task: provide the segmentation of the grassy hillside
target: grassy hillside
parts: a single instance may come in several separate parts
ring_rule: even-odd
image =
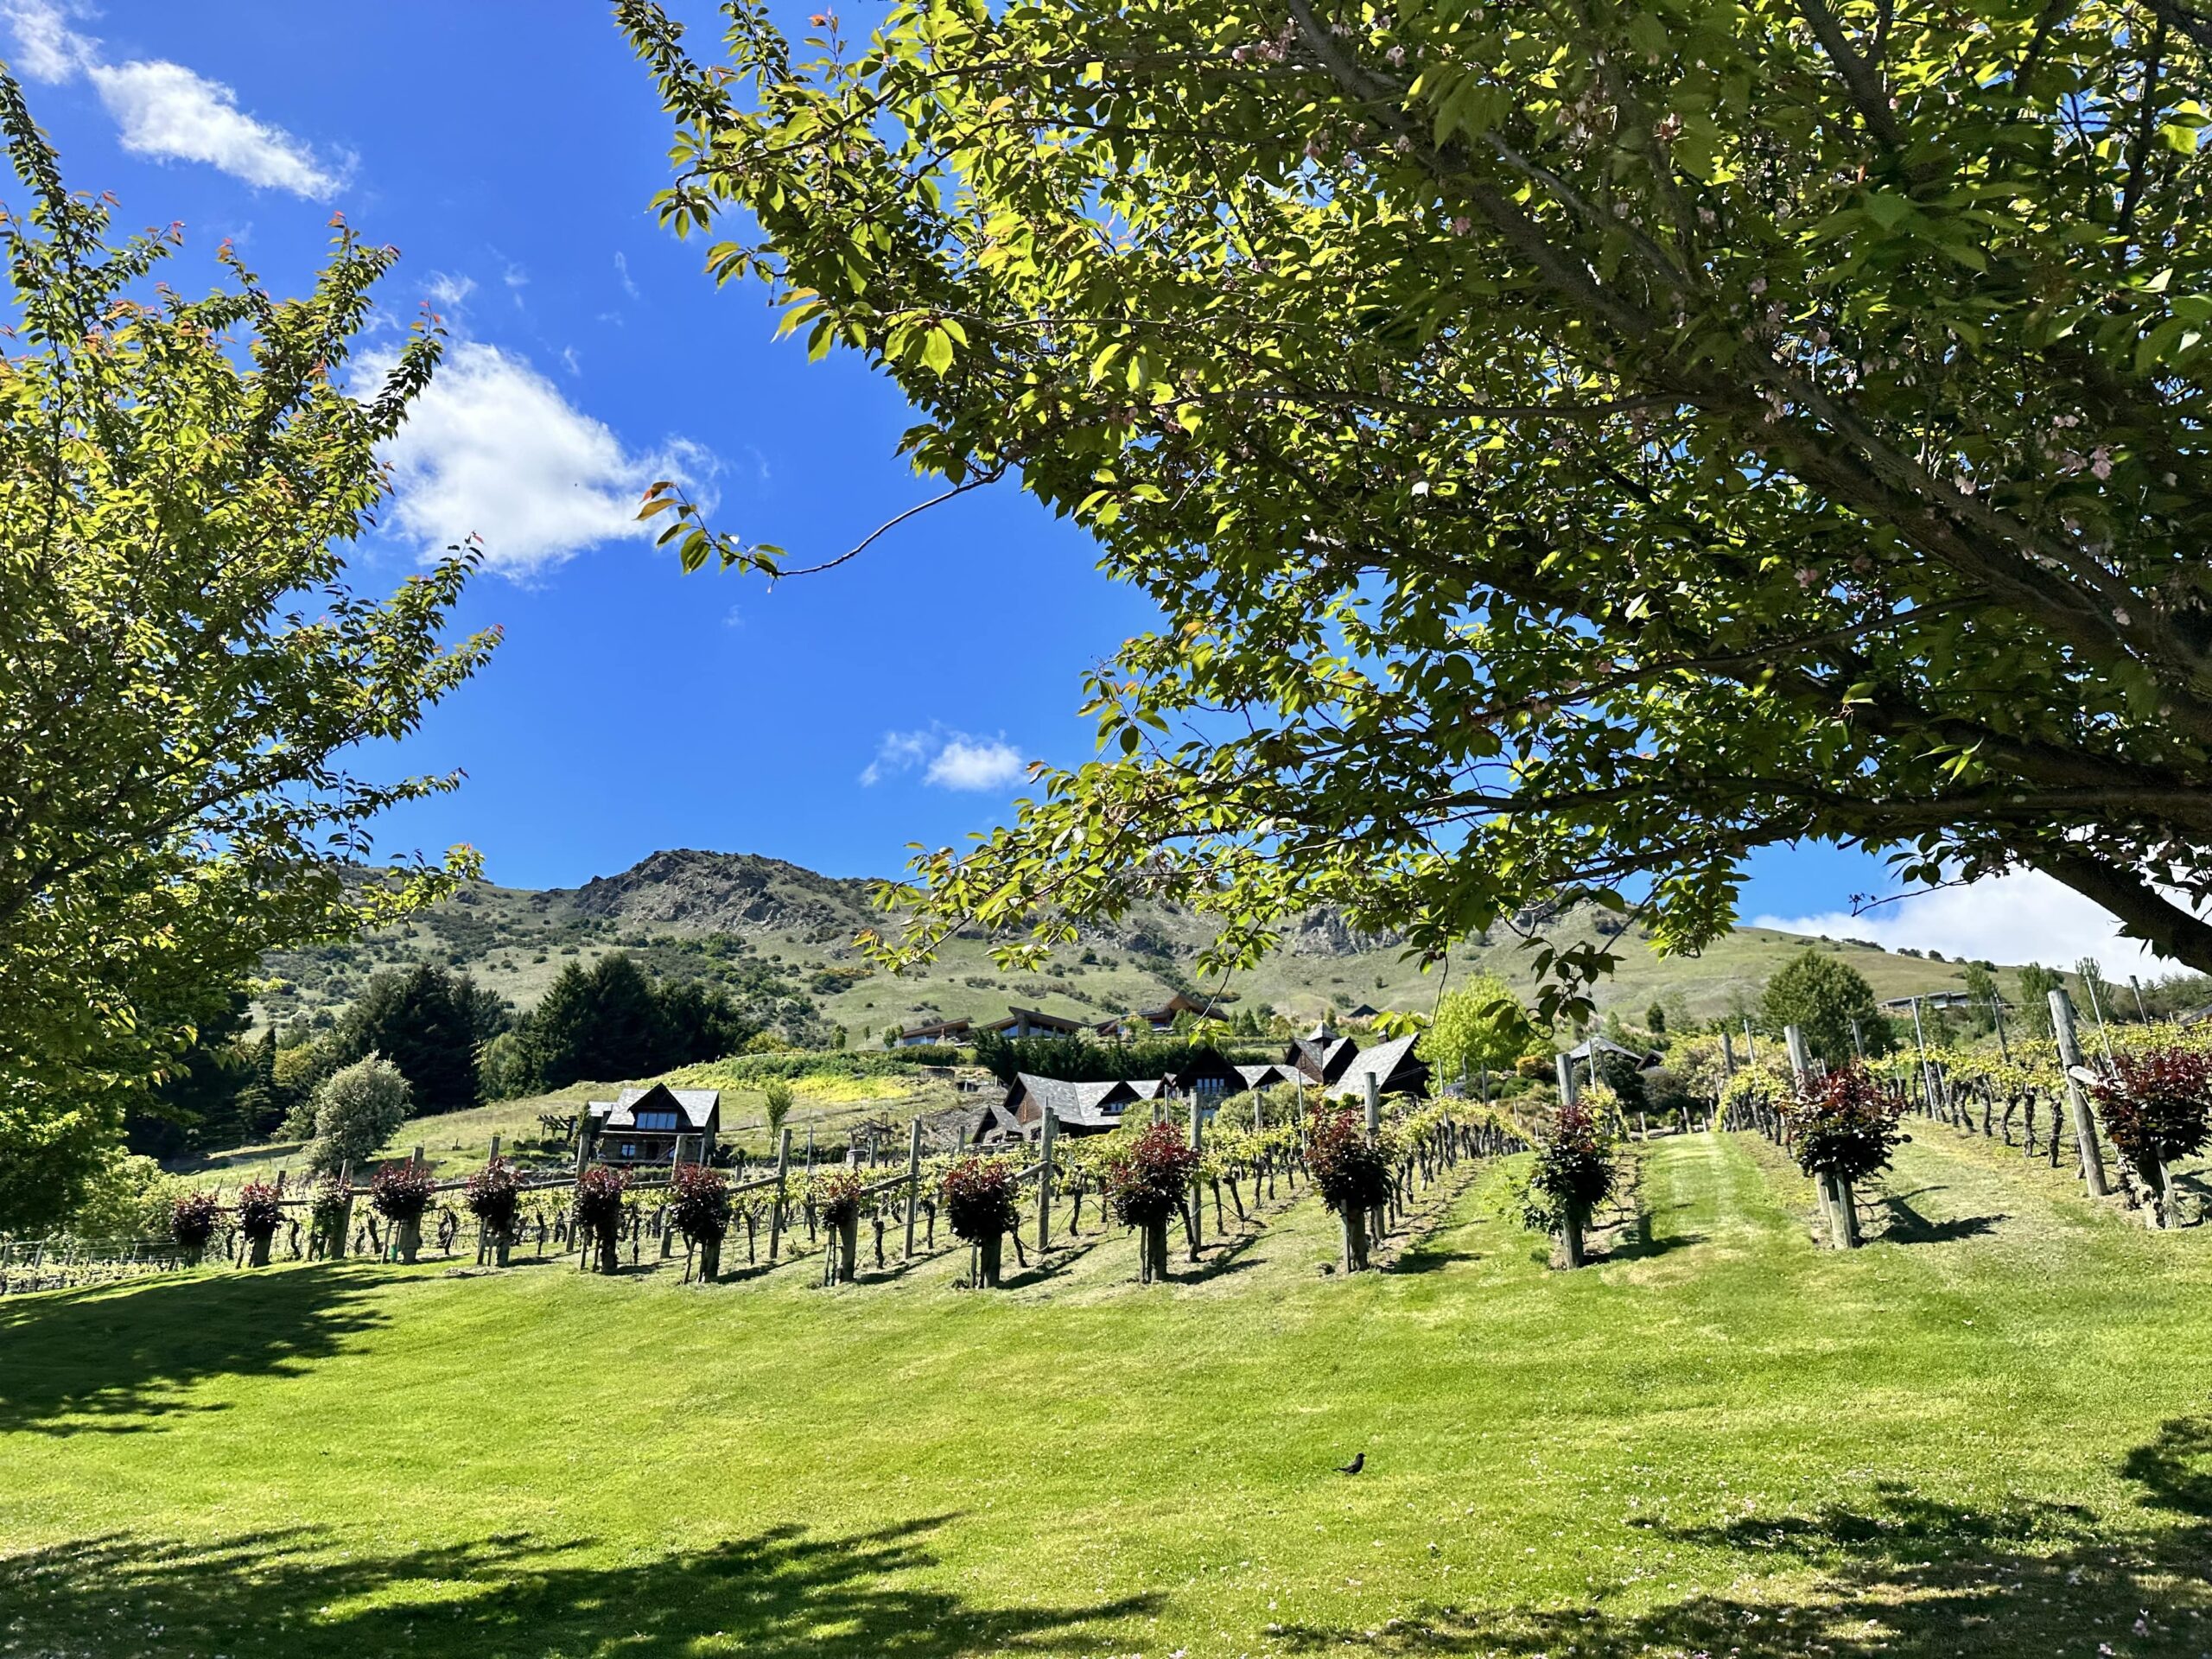
[[[952,1656],[1651,1655],[2197,1655],[2210,1648],[2212,1231],[2148,1234],[2001,1151],[1933,1131],[1907,1147],[1882,1196],[1887,1236],[1847,1258],[1811,1247],[1808,1185],[1760,1141],[1699,1135],[1643,1148],[1639,1216],[1585,1274],[1546,1273],[1535,1243],[1499,1218],[1503,1179],[1494,1170],[1395,1270],[1350,1281],[1318,1271],[1334,1253],[1326,1219],[1308,1202],[1164,1288],[1140,1291],[1118,1232],[988,1295],[956,1290],[953,1254],[823,1291],[808,1261],[725,1287],[683,1288],[667,1270],[597,1280],[551,1263],[491,1275],[350,1264],[194,1275],[0,1302],[0,1654],[359,1659],[358,1656]]]
[[[882,923],[866,881],[831,880],[785,862],[740,855],[670,851],[578,889],[532,892],[476,884],[406,927],[352,944],[272,956],[266,968],[279,983],[263,1012],[281,1020],[334,1014],[376,968],[426,959],[467,969],[522,1007],[531,1005],[565,964],[627,948],[660,972],[706,977],[783,1007],[818,1032],[840,1024],[855,1034],[938,1018],[998,1018],[1011,1003],[1092,1021],[1160,1002],[1173,988],[1194,982],[1197,956],[1212,937],[1209,924],[1192,912],[1153,906],[1110,928],[1091,931],[1039,973],[1009,975],[995,967],[983,940],[956,939],[925,973],[893,979],[874,974],[850,942],[861,928]],[[1357,1007],[1428,1008],[1446,981],[1403,960],[1395,944],[1359,939],[1325,912],[1309,917],[1272,958],[1229,987],[1247,1001],[1278,1007],[1299,1020]],[[1635,937],[1622,939],[1622,969],[1599,993],[1599,1004],[1638,1017],[1655,1000],[1673,999],[1678,1012],[1701,1018],[1725,1012],[1737,998],[1753,998],[1775,968],[1808,942],[1794,935],[1747,928],[1694,958],[1660,958]],[[1960,968],[1833,940],[1823,944],[1852,962],[1885,996],[1956,986]],[[1534,982],[1529,951],[1503,929],[1488,946],[1471,940],[1453,963],[1453,972],[1491,971],[1520,986]],[[1551,923],[1546,937],[1554,944],[1589,938],[1598,918],[1585,912]]]
[[[473,1172],[486,1162],[495,1135],[505,1155],[528,1163],[565,1163],[574,1150],[563,1138],[550,1135],[539,1118],[570,1118],[584,1101],[613,1098],[620,1083],[581,1083],[550,1094],[501,1102],[469,1110],[410,1119],[378,1153],[378,1160],[405,1159],[417,1146],[441,1179]],[[862,1124],[890,1124],[901,1137],[907,1121],[918,1115],[930,1121],[931,1148],[950,1138],[952,1123],[964,1116],[963,1100],[950,1077],[922,1075],[849,1077],[801,1077],[791,1084],[795,1098],[786,1122],[799,1146],[811,1135],[824,1144],[843,1142]],[[690,1066],[665,1075],[674,1087],[715,1087],[723,1090],[721,1147],[741,1148],[753,1157],[772,1156],[762,1084],[724,1062]],[[280,1141],[237,1148],[182,1162],[176,1166],[232,1191],[246,1179],[303,1168],[304,1141]]]

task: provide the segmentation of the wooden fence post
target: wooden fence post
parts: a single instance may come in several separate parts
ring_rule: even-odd
[[[769,1255],[771,1265],[776,1262],[780,1244],[791,1141],[791,1131],[787,1126],[780,1131],[775,1176],[775,1186],[772,1201],[771,1230]]]
[[[1737,1069],[1737,1062],[1732,1033],[1724,1028],[1719,1033],[1720,1037],[1725,1077],[1732,1077]]]
[[[2073,1007],[2063,987],[2049,992],[2049,1002],[2062,1068],[2065,1071],[2069,1109],[2075,1135],[2083,1178],[2092,1196],[2105,1197],[2109,1192],[2101,1152],[2096,1140],[2094,1119],[2088,1096],[2071,1072],[2082,1063]]]
[[[1576,1205],[1570,1202],[1563,1205],[1559,1239],[1567,1268],[1578,1268],[1585,1264],[1583,1219]],[[1563,1052],[1556,1057],[1555,1062],[1560,1098],[1562,1107],[1573,1107],[1579,1100],[1579,1092],[1573,1059]]]
[[[922,1119],[918,1116],[911,1122],[909,1154],[906,1191],[906,1194],[904,1258],[910,1260],[913,1257],[917,1215],[922,1138]]]
[[[1195,1180],[1187,1190],[1189,1235],[1192,1262],[1197,1262],[1203,1237],[1203,1199]],[[1194,1152],[1202,1152],[1204,1145],[1203,1119],[1200,1102],[1194,1090],[1190,1100],[1189,1144]]]
[[[1381,1123],[1380,1077],[1370,1069],[1365,1073],[1364,1124],[1367,1139],[1372,1143],[1379,1140]],[[1382,1242],[1387,1230],[1388,1213],[1387,1199],[1384,1204],[1375,1205],[1369,1211],[1368,1222],[1370,1240],[1377,1244]]]
[[[1051,1204],[1052,1183],[1052,1160],[1055,1147],[1057,1116],[1053,1107],[1047,1103],[1042,1109],[1039,1149],[1041,1162],[1039,1177],[1036,1206],[1037,1243],[1040,1255],[1049,1243],[1051,1227]]]

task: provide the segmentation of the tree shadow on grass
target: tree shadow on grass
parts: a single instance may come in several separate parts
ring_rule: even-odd
[[[1379,1631],[1300,1625],[1268,1632],[1287,1651],[1391,1655],[1580,1656],[1580,1659],[1633,1659],[1638,1656],[1732,1655],[1738,1659],[1963,1655],[1982,1659],[2026,1653],[2113,1653],[2135,1659],[2202,1655],[2212,1643],[2212,1592],[2202,1569],[2212,1532],[2202,1524],[2161,1527],[2099,1516],[2082,1506],[2015,1499],[1992,1509],[1953,1504],[1887,1482],[1862,1499],[1802,1515],[1742,1516],[1702,1526],[1640,1523],[1665,1543],[1728,1552],[1740,1573],[1773,1573],[1780,1581],[1772,1593],[1706,1593],[1644,1606],[1629,1605],[1628,1585],[1599,1589],[1584,1604],[1475,1611],[1432,1604],[1414,1609]],[[2152,1444],[2130,1453],[2122,1469],[2146,1486],[2143,1504],[2202,1518],[2212,1512],[2212,1421],[2168,1422]]]
[[[1938,1188],[1921,1188],[1910,1194],[1885,1194],[1880,1202],[1884,1220],[1882,1230],[1875,1236],[1884,1242],[1903,1244],[1938,1244],[1993,1233],[2010,1217],[2001,1213],[1934,1220],[1911,1205],[1910,1198]]]
[[[0,1303],[0,1433],[27,1430],[51,1433],[141,1432],[158,1427],[168,1414],[223,1408],[185,1401],[182,1391],[211,1376],[290,1375],[345,1349],[363,1333],[387,1321],[389,1313],[367,1304],[371,1293],[423,1281],[380,1277],[372,1268],[332,1263],[263,1271],[179,1274],[143,1281],[124,1288],[90,1288]]]
[[[308,1528],[239,1535],[202,1545],[112,1535],[0,1559],[0,1605],[10,1608],[9,1650],[125,1656],[286,1656],[469,1655],[474,1659],[721,1654],[944,1659],[976,1653],[1054,1655],[1096,1652],[1115,1623],[1157,1611],[1152,1597],[989,1610],[930,1580],[938,1562],[925,1539],[957,1516],[912,1518],[858,1535],[823,1535],[791,1523],[693,1548],[671,1547],[645,1559],[609,1558],[590,1540],[545,1541],[525,1534],[390,1554],[340,1553],[334,1537]]]

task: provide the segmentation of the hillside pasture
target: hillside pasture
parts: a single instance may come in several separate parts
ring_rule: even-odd
[[[1637,1148],[1636,1214],[1601,1241],[1599,1265],[1565,1275],[1506,1217],[1510,1168],[1491,1165],[1388,1272],[1342,1279],[1330,1218],[1303,1199],[1158,1290],[1134,1286],[1134,1245],[1112,1230],[984,1294],[957,1289],[965,1253],[951,1249],[825,1291],[804,1262],[699,1288],[667,1267],[599,1280],[556,1261],[495,1274],[349,1263],[188,1275],[0,1303],[0,1654],[545,1655],[1414,1655],[2198,1654],[2212,1647],[2211,1229],[2156,1234],[1981,1142],[1921,1135],[1874,1192],[1869,1246],[1847,1256],[1815,1249],[1808,1183],[1751,1136],[1694,1135]]]
[[[379,1160],[404,1159],[420,1145],[426,1162],[441,1180],[470,1173],[488,1160],[492,1136],[499,1135],[504,1154],[553,1159],[561,1149],[544,1137],[541,1116],[572,1116],[588,1100],[613,1098],[626,1084],[581,1083],[560,1090],[456,1112],[410,1118],[378,1152]],[[946,1111],[959,1103],[952,1084],[938,1079],[894,1074],[870,1077],[806,1076],[792,1081],[794,1101],[786,1123],[802,1146],[810,1130],[819,1142],[842,1144],[856,1127],[886,1119],[899,1120]],[[680,1069],[659,1079],[675,1087],[723,1087],[721,1145],[742,1149],[753,1158],[772,1155],[761,1084],[728,1080],[726,1062]],[[272,1176],[277,1170],[303,1171],[305,1142],[284,1140],[238,1148],[179,1166],[187,1177],[232,1190],[246,1179]]]

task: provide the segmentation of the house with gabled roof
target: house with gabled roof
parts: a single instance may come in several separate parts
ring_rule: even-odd
[[[1199,997],[1178,990],[1160,1007],[1103,1021],[1095,1028],[1101,1035],[1118,1037],[1163,1033],[1173,1030],[1179,1016],[1186,1013],[1200,1020],[1226,1020],[1229,1016],[1226,1005],[1237,1000],[1236,994],[1224,992],[1211,997]]]
[[[899,1047],[938,1045],[963,1046],[969,1040],[973,1023],[968,1018],[933,1022],[900,1029],[895,1034],[893,1045]]]
[[[1002,1100],[987,1105],[974,1122],[969,1138],[972,1143],[987,1144],[1039,1139],[1046,1109],[1055,1116],[1058,1135],[1103,1134],[1119,1127],[1131,1107],[1165,1097],[1169,1085],[1162,1079],[1120,1079],[1075,1082],[1019,1073]]]
[[[1414,1054],[1418,1036],[1404,1036],[1357,1051],[1326,1090],[1332,1096],[1364,1097],[1370,1076],[1375,1077],[1382,1096],[1401,1095],[1426,1097],[1431,1069]]]
[[[719,1132],[719,1089],[672,1089],[664,1084],[624,1089],[614,1102],[588,1102],[580,1119],[580,1133],[586,1138],[585,1154],[611,1164],[641,1165],[674,1161],[709,1162]]]
[[[1338,1035],[1324,1022],[1318,1023],[1312,1032],[1296,1039],[1287,1052],[1283,1063],[1302,1073],[1307,1082],[1325,1088],[1338,1082],[1359,1050],[1353,1039]]]

